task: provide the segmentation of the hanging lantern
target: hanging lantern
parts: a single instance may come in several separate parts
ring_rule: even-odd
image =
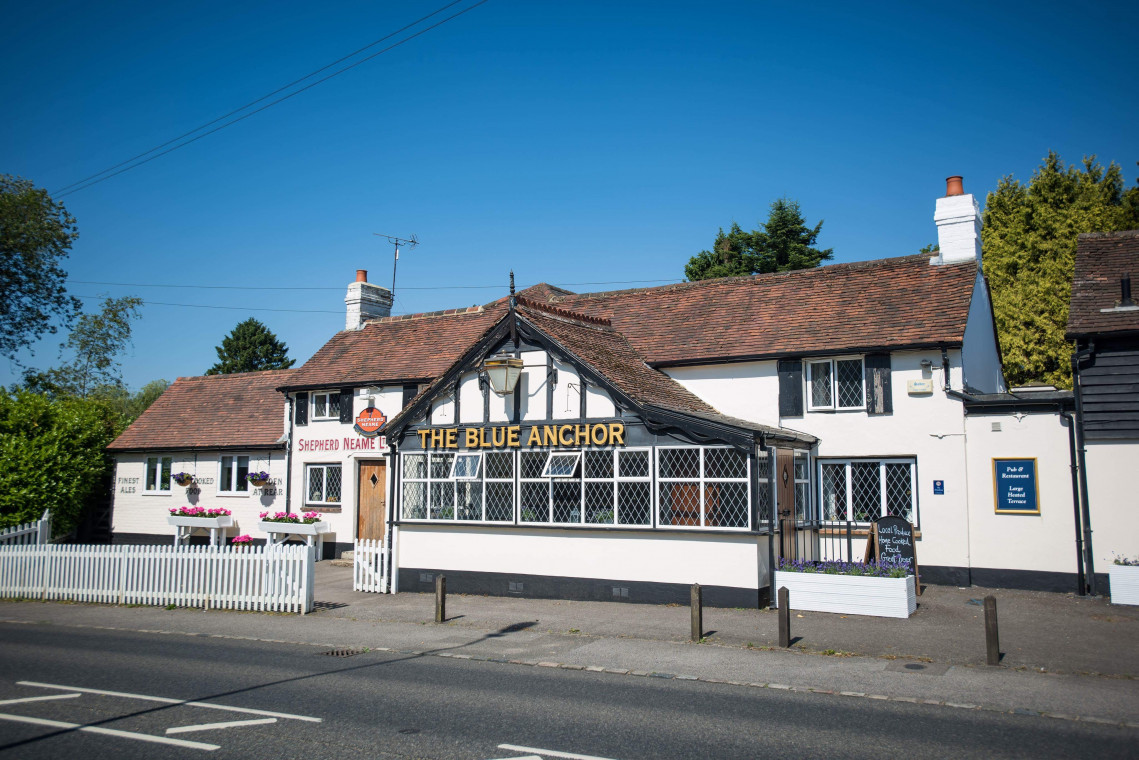
[[[499,395],[508,395],[513,393],[523,369],[523,360],[508,354],[497,354],[484,360],[483,368],[487,375],[492,390]]]

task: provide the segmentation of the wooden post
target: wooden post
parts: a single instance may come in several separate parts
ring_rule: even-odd
[[[985,632],[986,636],[987,664],[991,666],[1000,665],[1000,654],[996,600],[994,596],[990,595],[984,598]]]
[[[441,574],[436,576],[435,592],[436,596],[435,601],[435,623],[443,623],[446,619],[446,583],[445,576]]]
[[[691,637],[692,641],[699,641],[703,638],[702,623],[702,590],[699,584],[693,584],[691,587],[690,606],[691,620]]]
[[[779,646],[785,648],[790,647],[790,620],[789,593],[787,587],[779,587],[777,594],[778,598],[779,632]]]

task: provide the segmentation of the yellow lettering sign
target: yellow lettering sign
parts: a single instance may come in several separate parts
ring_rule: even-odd
[[[517,448],[520,444],[520,426],[510,426],[507,430],[508,435],[507,442],[507,446]]]
[[[541,428],[537,426],[533,426],[530,430],[527,443],[527,447],[542,446]]]

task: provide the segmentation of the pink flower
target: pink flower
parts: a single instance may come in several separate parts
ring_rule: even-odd
[[[247,544],[251,542],[251,537],[248,535],[240,535],[233,538],[232,543],[235,544]]]
[[[264,520],[267,516],[268,518],[269,513],[270,512],[267,511],[259,513],[259,517]]]

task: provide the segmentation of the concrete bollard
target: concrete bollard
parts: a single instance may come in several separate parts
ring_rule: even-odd
[[[777,592],[778,607],[779,647],[788,648],[791,644],[790,621],[789,593],[787,587],[780,587]]]
[[[436,576],[435,595],[435,623],[443,623],[446,619],[446,580],[444,575],[441,574]]]
[[[1000,664],[1000,652],[996,598],[990,595],[984,598],[984,611],[987,657],[987,665],[996,666]]]
[[[691,637],[692,641],[700,641],[703,637],[702,614],[702,590],[699,584],[693,584],[691,588],[690,606],[691,618]]]

